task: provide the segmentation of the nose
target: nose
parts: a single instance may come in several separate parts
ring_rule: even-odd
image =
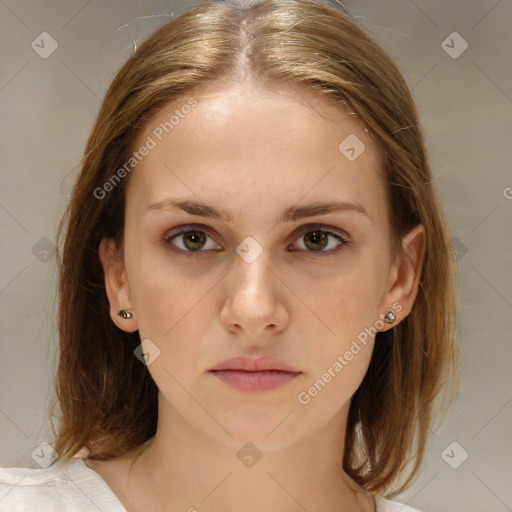
[[[233,264],[234,266],[225,278],[223,293],[224,299],[220,315],[221,322],[228,331],[235,334],[242,334],[248,338],[260,339],[264,335],[274,335],[283,331],[289,323],[289,309],[286,302],[289,295],[286,287],[278,277],[278,272],[272,263],[269,251],[264,251],[252,262],[237,256]]]

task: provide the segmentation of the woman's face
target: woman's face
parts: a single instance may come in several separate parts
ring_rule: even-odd
[[[160,416],[188,425],[227,445],[240,448],[248,439],[261,449],[281,448],[330,425],[338,429],[344,424],[350,399],[365,375],[372,353],[375,331],[389,328],[381,319],[389,307],[402,308],[400,291],[393,283],[398,274],[390,253],[390,233],[385,186],[379,174],[381,162],[375,143],[354,116],[344,112],[307,90],[283,89],[280,94],[239,87],[226,90],[209,89],[171,106],[149,121],[136,145],[138,163],[131,176],[127,191],[123,261],[107,288],[115,323],[124,330],[139,330],[148,358],[148,368],[160,391]],[[275,358],[301,372],[273,389],[255,390],[238,389],[210,369],[236,356]],[[122,320],[115,312],[125,308],[134,314],[131,320]],[[323,206],[335,202],[346,206],[332,209]],[[223,377],[243,374],[227,371]],[[182,229],[194,231],[183,236]]]

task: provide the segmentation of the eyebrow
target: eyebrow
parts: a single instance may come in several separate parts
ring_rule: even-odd
[[[293,221],[313,216],[344,211],[360,213],[368,217],[367,211],[360,203],[353,201],[329,200],[331,201],[315,202],[303,205],[292,205],[281,212],[276,220],[277,223]],[[145,211],[180,209],[185,212],[193,215],[217,219],[225,223],[230,223],[233,219],[232,213],[222,208],[215,208],[203,202],[186,198],[180,199],[172,199],[168,198],[153,204],[148,207]]]

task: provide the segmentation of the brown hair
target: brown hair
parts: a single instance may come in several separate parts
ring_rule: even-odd
[[[188,98],[198,87],[222,81],[233,83],[249,79],[266,86],[285,84],[302,85],[345,108],[348,104],[382,148],[390,209],[393,250],[401,252],[401,238],[420,222],[426,229],[426,249],[417,298],[410,314],[391,330],[377,333],[375,347],[367,374],[350,402],[343,467],[347,474],[366,489],[392,496],[411,484],[422,461],[440,390],[458,390],[458,352],[456,336],[456,291],[459,277],[448,225],[432,182],[432,176],[414,102],[403,77],[391,59],[369,35],[335,5],[313,0],[266,0],[245,8],[231,0],[202,2],[165,25],[142,44],[119,71],[107,93],[90,136],[75,189],[58,228],[59,312],[60,357],[56,383],[56,404],[59,408],[55,445],[59,459],[70,458],[85,446],[90,452],[89,457],[99,459],[119,456],[147,442],[156,432],[158,390],[145,366],[132,353],[140,341],[138,332],[129,334],[117,328],[112,321],[97,247],[104,235],[121,242],[124,225],[125,192],[129,175],[100,200],[93,194],[130,158],[137,135],[152,116],[168,103]]]

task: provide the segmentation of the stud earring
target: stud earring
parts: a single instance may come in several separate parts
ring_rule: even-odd
[[[391,309],[386,312],[384,319],[385,322],[388,323],[392,324],[396,319],[396,315],[394,310],[392,309]]]
[[[118,312],[118,315],[122,317],[124,319],[128,319],[133,317],[132,313],[129,312],[125,310],[122,310]]]

